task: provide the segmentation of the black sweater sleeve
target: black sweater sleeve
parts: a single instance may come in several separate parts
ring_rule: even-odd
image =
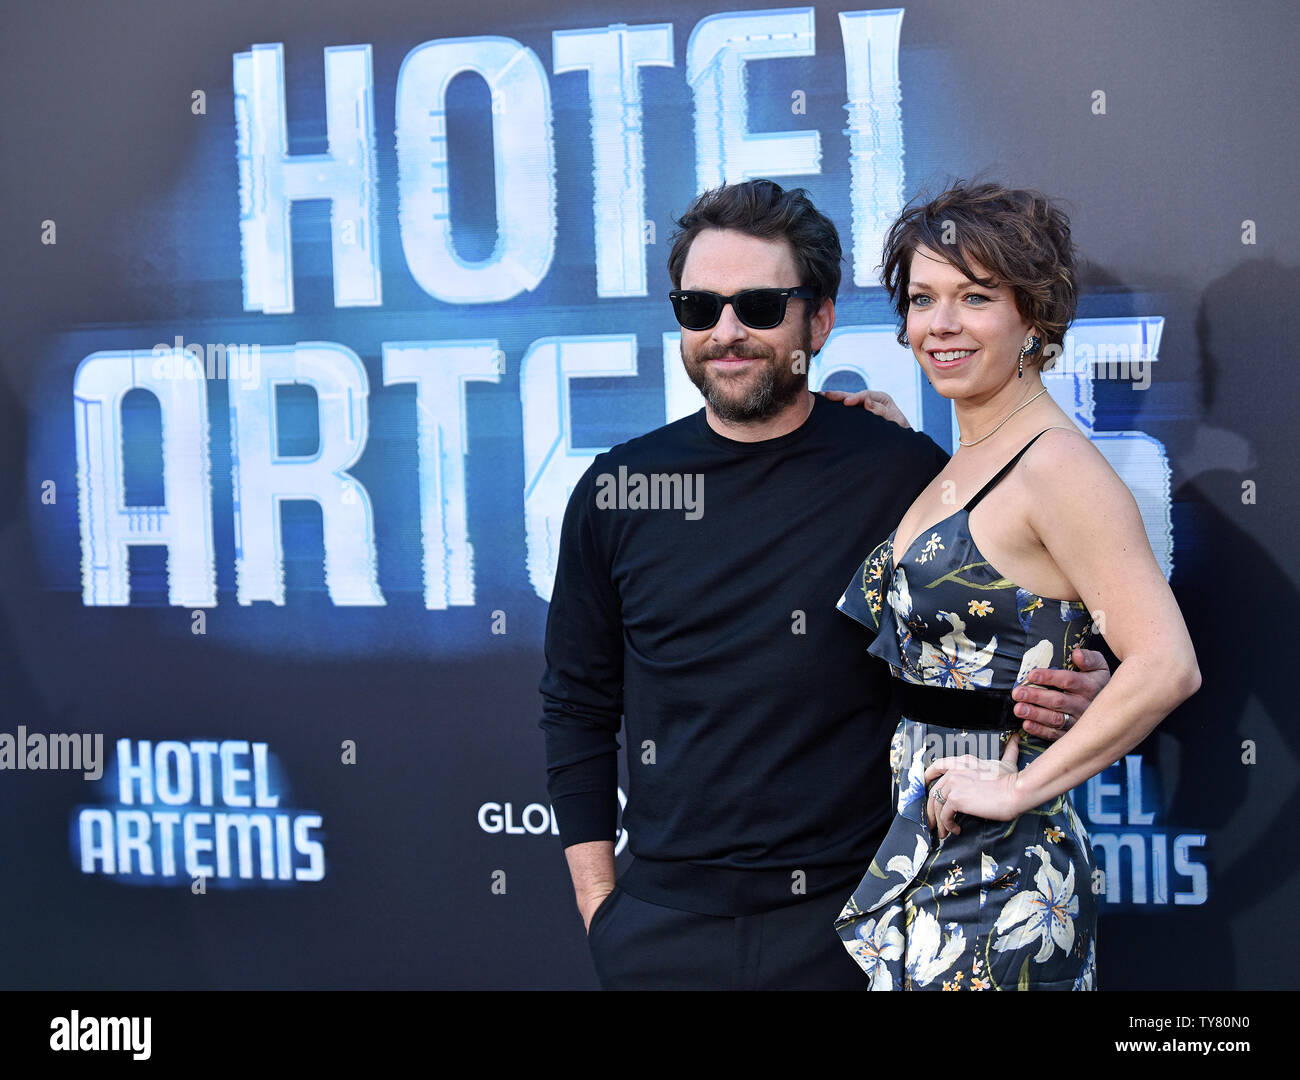
[[[620,600],[610,578],[610,557],[596,529],[592,482],[601,460],[599,456],[575,487],[564,514],[556,572],[545,632],[546,670],[540,685],[548,767],[548,791],[564,846],[615,838],[617,826],[617,735],[623,710],[623,633]]]

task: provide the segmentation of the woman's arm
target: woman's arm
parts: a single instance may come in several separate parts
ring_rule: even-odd
[[[996,764],[950,758],[935,762],[926,773],[927,783],[943,775],[940,805],[932,797],[929,810],[941,836],[952,830],[957,812],[1006,821],[1067,791],[1104,770],[1138,744],[1170,712],[1199,688],[1200,675],[1191,641],[1175,599],[1154,558],[1133,496],[1095,447],[1080,433],[1053,429],[1039,440],[1044,452],[1026,454],[1021,465],[1033,505],[1028,524],[1078,592],[1120,664],[1088,710],[1068,732],[1018,774]],[[1006,761],[1014,765],[1015,750]]]

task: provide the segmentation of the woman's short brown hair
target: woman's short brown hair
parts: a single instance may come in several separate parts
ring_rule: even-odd
[[[1063,347],[1065,334],[1074,318],[1077,305],[1077,284],[1074,248],[1067,216],[1040,192],[985,183],[969,186],[961,180],[937,197],[923,204],[921,195],[911,201],[891,227],[886,238],[881,277],[899,319],[897,338],[905,346],[912,255],[920,245],[939,255],[973,281],[987,288],[1005,285],[1012,289],[1018,311],[1045,337],[1045,346]],[[969,263],[976,262],[992,274],[992,280],[976,278]],[[1047,348],[1036,351],[1033,361],[1041,362]]]

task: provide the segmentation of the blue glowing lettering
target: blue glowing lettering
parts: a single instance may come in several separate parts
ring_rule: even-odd
[[[759,176],[815,175],[821,172],[820,131],[750,133],[748,129],[748,99],[744,67],[748,62],[766,58],[811,56],[815,54],[815,13],[813,7],[765,11],[742,11],[708,16],[696,25],[686,46],[687,78],[695,97],[695,132],[698,191]]]
[[[416,386],[417,435],[425,607],[432,610],[474,603],[473,548],[468,534],[464,465],[468,450],[466,386],[469,381],[499,382],[502,356],[495,340],[481,341],[384,343],[383,348],[383,380],[385,385],[412,383]]]
[[[533,51],[511,38],[487,36],[426,41],[407,53],[394,88],[401,248],[414,280],[433,298],[447,304],[495,304],[537,287],[550,272],[558,221],[549,75]],[[195,609],[217,604],[208,404],[203,349],[176,346],[90,354],[78,367],[74,387],[83,604],[129,604],[128,548],[140,544],[166,547],[169,604]],[[371,494],[348,471],[366,450],[370,384],[362,359],[340,342],[307,342],[235,352],[242,380],[229,383],[236,602],[285,604],[285,560],[279,510],[289,500],[313,500],[322,512],[325,586],[334,605],[383,606]],[[272,315],[294,311],[289,212],[295,200],[330,200],[335,307],[379,306],[378,187],[370,46],[356,45],[324,49],[328,153],[288,156],[283,46],[263,43],[233,57],[244,309]],[[585,72],[591,121],[596,295],[644,296],[648,274],[642,225],[646,199],[641,86],[643,68],[673,66],[673,26],[656,22],[553,32],[554,77]],[[382,384],[415,384],[424,605],[430,611],[475,604],[474,550],[467,524],[466,466],[470,429],[465,390],[469,381],[500,382],[506,361],[494,337],[468,341],[401,341],[382,344]],[[685,80],[693,95],[698,188],[751,176],[814,175],[822,169],[819,131],[750,131],[745,66],[766,59],[816,56],[813,7],[714,13],[695,24],[686,47]],[[574,446],[569,400],[573,378],[637,375],[637,336],[614,334],[537,337],[520,360],[526,568],[536,595],[549,600],[562,513],[574,483],[603,446]],[[869,288],[882,234],[901,206],[904,185],[899,54],[903,9],[841,12],[854,282]],[[1161,316],[1077,320],[1047,381],[1051,394],[1075,418],[1133,491],[1159,564],[1172,574],[1171,470],[1163,444],[1143,432],[1094,430],[1093,378],[1115,376],[1095,364],[1118,354],[1149,366],[1158,356]],[[488,258],[468,264],[455,253],[450,214],[445,107],[448,82],[463,71],[482,77],[491,94],[497,242]],[[924,426],[922,372],[901,360],[891,325],[838,326],[808,369],[812,387],[843,370],[890,394],[916,429]],[[162,418],[163,503],[153,506],[125,505],[121,403],[136,388],[154,395]],[[290,384],[311,386],[318,404],[319,449],[309,456],[278,453],[276,389]],[[700,398],[680,364],[678,333],[662,333],[665,420],[699,410]],[[194,745],[200,805],[213,805],[214,747]],[[144,801],[154,801],[152,765],[127,764]],[[1113,824],[1099,804],[1110,789],[1089,787],[1096,822]],[[185,789],[167,782],[166,798],[184,801]]]
[[[1129,826],[1124,832],[1092,832],[1091,840],[1097,867],[1102,871],[1105,901],[1110,904],[1166,905],[1170,903],[1169,829],[1157,826],[1155,811],[1142,809],[1147,803],[1143,797],[1145,772],[1141,755],[1132,754],[1123,758],[1122,782],[1108,782],[1105,778],[1114,768],[1090,779],[1086,784],[1085,811],[1090,825]],[[1190,855],[1190,848],[1205,845],[1205,835],[1178,832],[1173,835],[1173,872],[1190,879],[1191,890],[1174,893],[1174,904],[1202,904],[1208,899],[1206,867]]]
[[[536,287],[548,272],[553,253],[556,227],[554,154],[549,83],[536,53],[510,38],[484,37],[431,41],[414,48],[404,60],[397,79],[396,110],[400,233],[406,260],[413,277],[430,296],[446,303],[481,303],[503,301]],[[498,236],[493,253],[480,263],[466,263],[454,250],[450,220],[445,98],[448,82],[461,71],[473,71],[485,80],[491,93]]]
[[[266,743],[238,740],[181,742],[120,739],[117,745],[116,807],[82,807],[76,816],[75,845],[82,872],[162,882],[181,878],[209,877],[229,883],[264,881],[320,881],[325,875],[324,846],[315,832],[323,825],[318,814],[280,809],[281,795],[272,788],[273,761]],[[149,808],[156,802],[175,809]]]
[[[888,10],[839,13],[843,41],[848,101],[846,105],[852,215],[853,281],[860,288],[876,286],[875,270],[888,228],[904,204],[903,137],[900,82],[898,67],[903,8]]]
[[[161,545],[167,547],[169,603],[190,608],[216,605],[215,551],[213,547],[208,449],[209,443],[206,384],[197,362],[188,355],[180,360],[193,377],[169,378],[154,375],[154,353],[146,351],[93,353],[81,361],[75,374],[73,389],[78,476],[78,498],[84,605],[125,605],[129,603],[128,545]],[[126,506],[120,404],[132,389],[146,389],[158,400],[162,413],[163,483],[167,504],[155,506]]]
[[[554,74],[581,71],[588,73],[593,161],[593,202],[597,295],[603,297],[646,295],[645,192],[641,102],[639,68],[650,65],[673,67],[673,37],[670,23],[631,27],[623,26],[553,32]]]
[[[280,533],[279,502],[288,499],[311,499],[320,506],[324,533],[326,587],[337,605],[384,605],[378,584],[372,506],[366,490],[345,471],[360,458],[367,439],[369,382],[365,368],[355,353],[338,344],[316,342],[264,349],[262,387],[250,391],[234,384],[229,387],[235,509],[237,602],[245,605],[261,599],[284,604],[283,551]],[[274,421],[274,389],[278,384],[307,384],[315,389],[319,406],[320,447],[313,456],[281,457],[277,451]]]
[[[522,362],[520,373],[520,393],[522,408],[525,491],[524,498],[528,574],[538,595],[548,599],[554,582],[563,512],[574,486],[601,448],[588,450],[573,447],[570,435],[568,382],[574,378],[598,376],[631,376],[637,373],[637,346],[634,334],[540,339],[532,344]]]
[[[382,302],[378,236],[378,193],[370,45],[325,47],[326,106],[328,153],[289,157],[282,44],[260,44],[233,59],[244,310],[274,314],[294,311],[292,254],[289,225],[291,203],[299,200],[330,199],[335,306],[379,306]]]

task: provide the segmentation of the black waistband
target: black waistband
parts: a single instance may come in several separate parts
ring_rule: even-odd
[[[1013,713],[1015,703],[1007,690],[965,690],[904,682],[901,685],[901,704],[903,716],[914,721],[962,730],[1007,731],[1019,729],[1022,723]]]

